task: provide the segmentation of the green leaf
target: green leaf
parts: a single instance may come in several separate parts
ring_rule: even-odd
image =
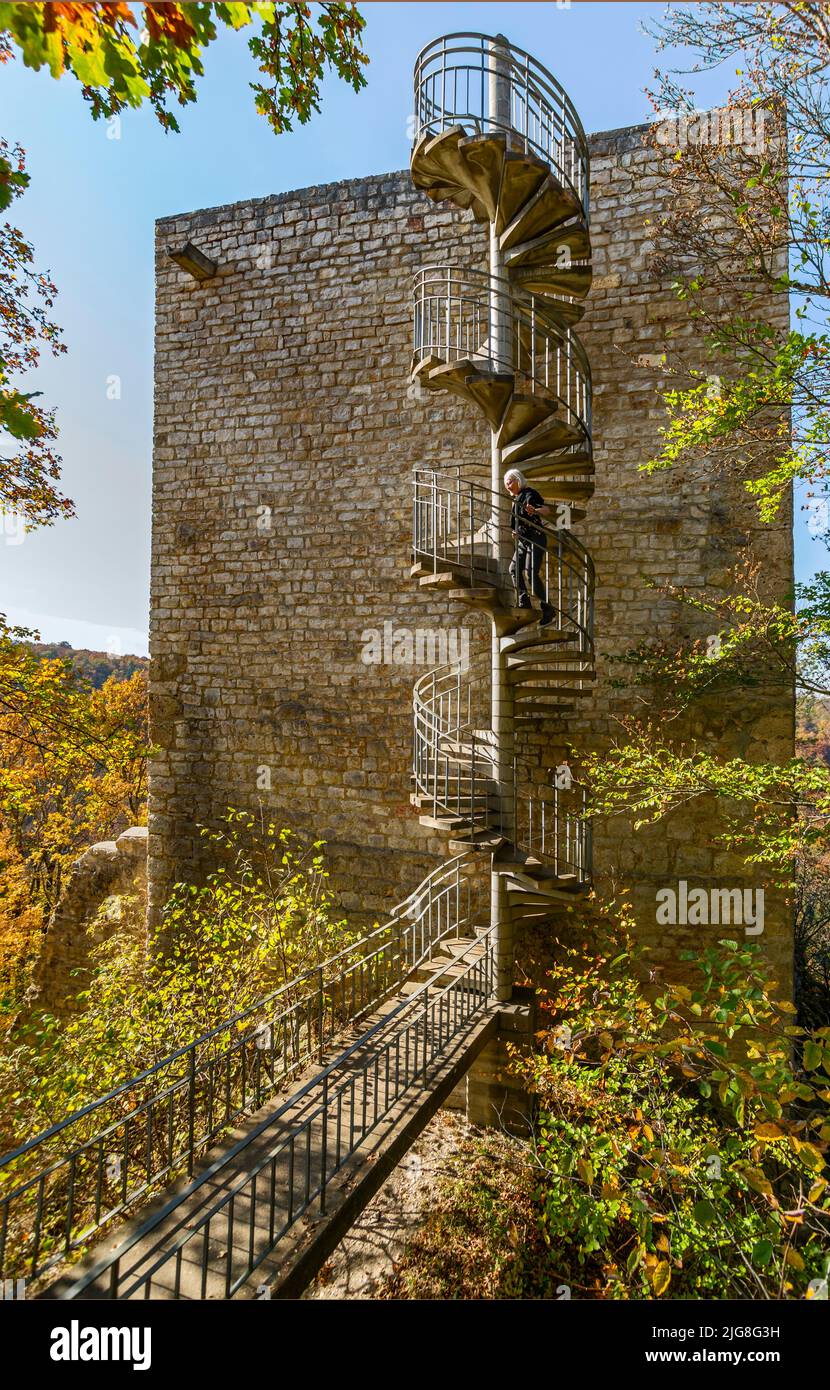
[[[765,1238],[758,1241],[753,1248],[751,1257],[754,1264],[762,1267],[768,1265],[772,1259],[774,1252],[774,1248],[772,1242]]]
[[[717,1211],[711,1202],[707,1199],[702,1199],[695,1204],[693,1211],[693,1215],[700,1225],[707,1226],[717,1220]]]

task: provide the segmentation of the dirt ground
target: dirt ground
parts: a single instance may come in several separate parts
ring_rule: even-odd
[[[440,1177],[448,1173],[448,1161],[470,1129],[463,1118],[451,1111],[439,1111],[375,1196],[304,1294],[305,1299],[370,1299],[377,1298],[387,1276],[391,1275],[407,1244],[422,1223]]]

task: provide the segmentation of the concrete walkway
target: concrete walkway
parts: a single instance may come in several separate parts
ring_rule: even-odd
[[[88,1257],[41,1295],[48,1299],[213,1299],[299,1296],[428,1121],[498,1031],[499,1015],[492,996],[492,958],[488,937],[443,942],[431,963],[360,1027],[359,1035],[343,1041],[339,1052],[298,1079],[288,1092],[273,1100],[236,1131],[230,1140],[207,1155],[193,1179],[182,1179],[134,1221],[110,1234]]]

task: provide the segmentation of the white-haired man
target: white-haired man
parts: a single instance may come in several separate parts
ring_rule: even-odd
[[[515,542],[514,556],[510,566],[510,575],[517,587],[518,607],[532,608],[528,587],[541,603],[540,628],[549,625],[553,620],[555,610],[548,601],[546,583],[540,572],[547,549],[547,534],[537,519],[549,515],[551,511],[540,494],[530,486],[523,474],[518,469],[511,469],[504,475],[505,486],[512,499],[511,518],[511,529]]]

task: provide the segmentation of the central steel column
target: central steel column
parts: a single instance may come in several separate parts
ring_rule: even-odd
[[[500,650],[500,636],[494,619],[491,638],[491,725],[495,741],[494,758],[502,832],[509,842],[514,837],[514,707],[512,687],[508,684],[506,658]],[[509,288],[504,276],[504,259],[495,225],[490,224],[489,267],[491,280],[489,333],[491,356],[496,370],[503,372],[513,370],[513,335]],[[503,1002],[511,998],[513,983],[513,937],[505,875],[496,872],[491,862],[491,926],[495,932],[497,987],[497,998]],[[502,454],[495,429],[491,436],[492,541],[500,570],[506,571],[513,553],[509,526],[510,500],[504,488]],[[489,107],[491,127],[498,131],[509,130],[511,122],[511,94],[509,53],[502,35],[490,42]]]

